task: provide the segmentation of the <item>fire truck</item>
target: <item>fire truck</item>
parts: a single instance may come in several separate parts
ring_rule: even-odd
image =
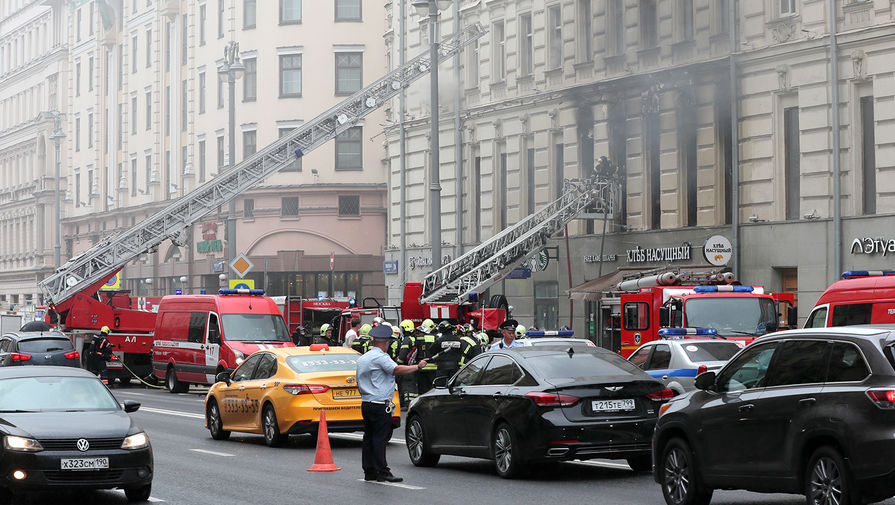
[[[356,306],[354,299],[337,300],[333,299],[312,299],[295,296],[274,296],[273,299],[281,311],[290,334],[300,327],[309,332],[318,331],[322,324],[331,324],[340,317],[342,312]]]
[[[627,276],[610,291],[603,292],[599,302],[603,320],[603,330],[609,337],[604,343],[627,359],[641,344],[661,338],[659,330],[665,328],[712,328],[714,338],[726,338],[745,346],[761,335],[796,326],[796,312],[793,293],[767,293],[761,285],[740,285],[729,269],[709,271],[681,268],[676,270],[658,269]]]
[[[157,315],[150,309],[157,305],[156,300],[134,298],[126,291],[100,291],[101,287],[127,264],[145,253],[154,251],[167,239],[181,246],[186,243],[190,228],[201,219],[289,165],[295,160],[358,124],[365,116],[387,103],[413,82],[428,74],[432,63],[427,52],[412,59],[251,156],[175,201],[167,207],[128,230],[106,237],[91,248],[71,259],[39,283],[45,302],[52,307],[47,316],[49,322],[68,334],[82,349],[84,336],[98,332],[102,326],[109,326],[112,332],[109,337],[118,360],[137,375],[151,376],[151,346]],[[444,62],[459,53],[462,48],[480,38],[485,32],[484,26],[476,23],[444,39],[440,45],[438,62]]]

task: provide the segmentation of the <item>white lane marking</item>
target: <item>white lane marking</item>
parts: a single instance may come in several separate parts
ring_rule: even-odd
[[[205,419],[205,416],[202,414],[185,412],[162,409],[155,408],[151,407],[141,407],[139,412],[146,412],[160,414],[177,416],[198,419]]]
[[[424,490],[427,488],[423,487],[416,486],[400,483],[383,482],[373,481],[367,481],[364,479],[358,479],[358,481],[371,484],[376,484],[397,487],[410,490]]]
[[[587,465],[591,466],[622,469],[629,470],[631,469],[629,465],[621,463],[617,463],[597,461],[570,461],[570,463]]]
[[[363,440],[363,434],[355,433],[331,433],[329,437],[337,437],[353,439],[358,440]],[[390,442],[396,442],[402,444],[406,444],[405,440],[401,438],[394,437],[390,439]]]
[[[164,503],[165,501],[165,500],[157,498],[150,496],[151,497],[147,500],[150,502],[159,503]]]
[[[116,393],[119,394],[129,395],[144,396],[148,396],[144,393],[127,391],[123,391],[117,390]]]
[[[233,457],[236,455],[234,454],[226,453],[206,450],[200,449],[189,449],[189,450],[194,452],[212,455],[226,457]]]

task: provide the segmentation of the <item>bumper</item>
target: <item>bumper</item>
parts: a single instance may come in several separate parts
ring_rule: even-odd
[[[651,454],[652,435],[656,424],[656,418],[635,419],[606,422],[589,423],[583,426],[579,423],[559,422],[543,431],[543,436],[531,441],[526,459],[539,460],[584,460],[597,458],[608,459],[623,459]]]
[[[47,451],[18,454],[5,452],[0,463],[0,485],[13,490],[45,490],[49,488],[81,488],[102,489],[136,487],[151,484],[153,477],[153,456],[149,448],[135,451],[92,451],[85,453],[74,451]],[[61,459],[74,458],[109,457],[109,468],[98,470],[61,470]],[[12,474],[18,470],[25,473],[24,479],[15,479]]]
[[[363,420],[347,420],[343,421],[335,420],[333,421],[327,421],[327,426],[328,432],[340,432],[338,433],[364,431],[364,425]],[[319,422],[300,421],[293,424],[288,431],[289,434],[296,434],[317,433],[319,429]],[[400,427],[400,418],[392,418],[392,426],[395,430]]]

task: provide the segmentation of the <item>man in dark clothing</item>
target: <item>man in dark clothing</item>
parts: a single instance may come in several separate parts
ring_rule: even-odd
[[[109,326],[103,326],[98,334],[94,335],[88,345],[87,352],[85,352],[86,359],[85,364],[86,369],[91,372],[98,375],[102,380],[108,380],[107,373],[106,361],[112,358],[112,347],[107,337],[110,332]]]
[[[331,347],[339,345],[333,339],[333,333],[331,325],[326,323],[321,326],[320,331],[320,335],[315,338],[313,344],[325,344]]]
[[[436,339],[430,354],[434,356],[437,365],[436,378],[441,377],[449,378],[474,356],[480,354],[481,348],[478,342],[469,336],[463,335],[456,329],[446,327],[442,327],[442,332]]]

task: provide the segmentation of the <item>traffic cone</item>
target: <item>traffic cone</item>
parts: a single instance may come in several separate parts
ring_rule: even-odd
[[[314,465],[307,471],[317,471],[324,472],[341,470],[341,468],[335,466],[331,451],[325,415],[325,411],[321,409]]]

